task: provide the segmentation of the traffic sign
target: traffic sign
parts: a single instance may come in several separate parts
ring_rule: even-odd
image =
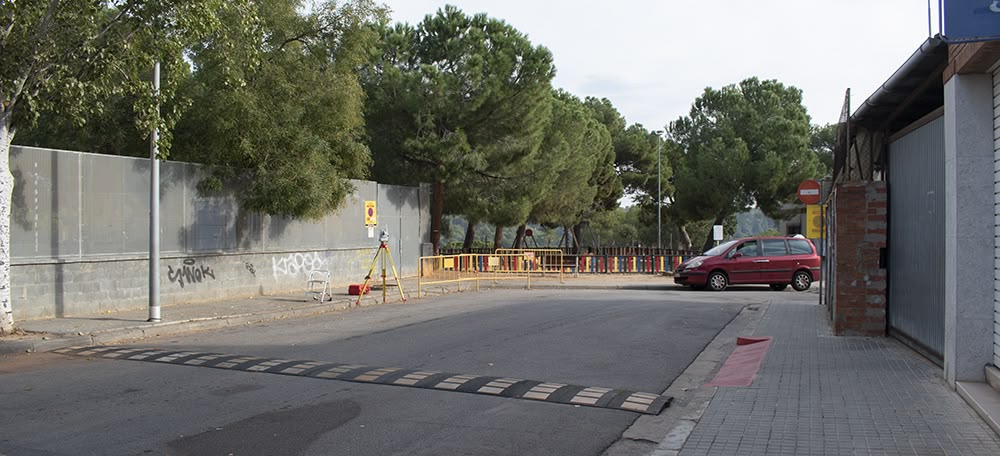
[[[806,205],[806,237],[812,239],[818,239],[825,238],[825,233],[823,232],[824,226],[825,211],[826,205]]]
[[[942,35],[945,41],[949,43],[995,40],[1000,39],[1000,0],[947,0],[943,5],[943,11],[939,3],[939,12],[943,17],[943,28]]]
[[[377,225],[376,206],[376,201],[367,200],[369,201],[365,201],[365,224],[371,226]]]
[[[798,197],[801,202],[808,205],[820,203],[821,195],[821,188],[820,183],[815,180],[808,179],[801,182],[798,187]]]

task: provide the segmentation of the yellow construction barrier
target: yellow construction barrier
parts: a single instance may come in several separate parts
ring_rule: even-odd
[[[478,292],[481,280],[490,280],[495,284],[502,280],[524,280],[526,287],[530,289],[532,276],[539,277],[555,277],[557,274],[561,283],[563,279],[562,252],[557,250],[546,251],[536,250],[522,250],[500,249],[494,254],[467,254],[420,257],[417,290],[417,297],[421,296],[424,285],[455,283],[461,292],[463,282],[473,282]]]
[[[494,252],[498,255],[523,255],[526,260],[525,266],[542,275],[551,274],[557,274],[561,284],[564,278],[563,275],[565,271],[575,272],[577,265],[574,257],[569,257],[565,256],[563,251],[558,249],[498,249]]]

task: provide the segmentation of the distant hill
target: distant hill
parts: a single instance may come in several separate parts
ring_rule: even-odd
[[[747,212],[736,214],[737,226],[733,237],[745,237],[754,236],[769,230],[777,230],[778,226],[777,222],[763,214],[763,212],[756,208],[754,208]]]

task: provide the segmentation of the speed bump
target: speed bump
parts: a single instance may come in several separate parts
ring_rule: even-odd
[[[161,363],[283,375],[459,392],[590,407],[621,410],[656,415],[669,405],[672,398],[664,395],[621,389],[583,386],[507,377],[483,376],[435,371],[304,360],[295,360],[214,353],[103,346],[87,346],[60,349],[53,352],[68,355]]]

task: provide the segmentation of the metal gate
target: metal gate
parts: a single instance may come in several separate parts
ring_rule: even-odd
[[[939,117],[890,144],[888,166],[889,202],[888,320],[891,333],[938,361],[942,359],[944,347],[944,278],[945,238],[944,117]]]

